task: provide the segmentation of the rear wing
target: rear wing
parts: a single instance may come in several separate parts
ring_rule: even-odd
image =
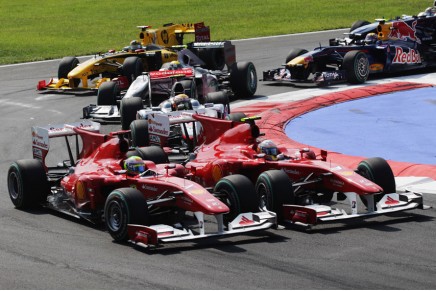
[[[45,160],[48,153],[50,149],[50,144],[49,140],[52,138],[74,136],[79,134],[73,129],[78,128],[92,132],[96,133],[100,133],[100,124],[89,120],[84,121],[66,124],[51,125],[41,126],[36,126],[32,127],[31,131],[32,135],[32,148],[33,158],[41,161],[46,168]],[[67,146],[70,158],[72,161],[72,156],[71,149],[67,139]],[[76,138],[76,144],[78,144],[78,140]],[[76,148],[78,151],[78,146]],[[77,152],[77,156],[79,155]]]
[[[165,24],[163,26],[156,29],[152,29],[151,26],[145,25],[136,27],[142,29],[139,35],[142,45],[157,44],[165,47],[169,47],[179,45],[183,45],[183,39],[185,34],[195,34],[195,42],[206,42],[210,41],[210,30],[209,26],[205,26],[203,21],[199,23],[189,23],[175,24],[171,23]]]
[[[220,42],[197,42],[189,43],[187,48],[192,51],[204,61],[207,63],[217,63],[220,61],[219,58],[223,57],[225,64],[228,68],[236,62],[236,54],[235,45],[232,44],[231,41],[224,41]],[[204,51],[209,51],[209,53],[204,54]],[[207,64],[212,65],[213,64]]]

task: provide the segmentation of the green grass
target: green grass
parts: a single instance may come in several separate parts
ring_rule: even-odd
[[[432,1],[414,0],[403,1],[393,0],[339,0],[335,1],[315,0],[283,0],[279,1],[265,0],[221,0],[217,1],[201,0],[161,0],[133,1],[119,0],[115,1],[55,0],[34,1],[14,0],[0,0],[0,64],[5,64],[57,58],[69,55],[85,55],[103,51],[111,48],[119,49],[126,45],[133,39],[138,39],[139,30],[136,25],[150,25],[158,27],[165,23],[203,22],[211,27],[212,40],[237,39],[350,27],[355,20],[362,19],[371,21],[377,18],[390,18],[404,14],[416,14],[432,4]]]

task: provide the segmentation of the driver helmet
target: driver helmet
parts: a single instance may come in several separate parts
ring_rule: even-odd
[[[133,39],[130,43],[130,48],[133,52],[134,51],[138,49],[141,49],[141,45],[138,41],[134,40]]]
[[[141,173],[145,171],[145,164],[141,157],[137,156],[132,156],[125,160],[124,164],[124,168],[127,172],[128,174],[132,175],[136,175]]]
[[[365,42],[366,44],[370,44],[377,43],[375,42],[379,39],[378,38],[376,33],[368,33],[365,38]]]
[[[191,102],[189,97],[185,94],[179,94],[173,98],[173,103],[172,101],[173,109],[174,111],[183,110],[189,110],[191,105]]]
[[[264,140],[260,143],[259,144],[257,149],[258,153],[264,153],[265,155],[265,159],[274,161],[278,159],[277,157],[279,153],[278,149],[274,142],[270,140]]]

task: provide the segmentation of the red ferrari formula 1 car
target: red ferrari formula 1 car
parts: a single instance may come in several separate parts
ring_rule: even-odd
[[[270,212],[259,212],[256,202],[253,198],[255,186],[243,175],[232,175],[222,179],[209,191],[202,186],[185,178],[186,170],[182,165],[168,164],[166,156],[160,147],[130,148],[124,136],[126,131],[114,132],[106,135],[98,133],[100,124],[87,121],[69,125],[32,127],[33,155],[34,159],[13,161],[8,173],[8,186],[10,198],[17,209],[25,209],[41,205],[80,218],[96,223],[104,222],[110,234],[115,241],[128,241],[147,246],[155,246],[166,242],[190,240],[214,236],[232,235],[251,231],[267,229],[275,224],[275,214]],[[49,166],[54,157],[48,153],[57,137],[65,138],[68,152],[68,158],[55,166]],[[70,146],[70,138],[75,139],[74,145]],[[74,147],[77,157],[74,161]],[[54,152],[59,148],[53,147]],[[212,225],[216,228],[213,232]]]
[[[330,222],[346,219],[378,215],[418,208],[425,209],[422,195],[417,193],[397,193],[393,173],[387,162],[381,158],[372,158],[362,161],[355,170],[326,160],[327,153],[323,151],[318,159],[313,151],[307,149],[277,148],[271,140],[263,140],[259,128],[255,123],[256,118],[243,118],[244,122],[215,119],[207,116],[196,115],[192,116],[202,124],[205,142],[196,149],[194,154],[185,166],[191,173],[195,181],[204,186],[213,186],[224,176],[237,173],[248,177],[255,183],[256,195],[253,199],[261,201],[261,206],[276,212],[279,222],[286,222],[303,225],[309,227],[321,222]],[[234,113],[235,120],[244,117]]]
[[[436,66],[436,53],[434,49],[436,42],[436,6],[432,6],[415,16],[404,16],[389,20],[380,19],[375,24],[364,21],[357,21],[353,24],[347,37],[331,39],[328,46],[320,46],[311,51],[303,49],[292,49],[286,58],[284,67],[270,70],[263,72],[263,80],[297,84],[310,83],[322,86],[342,82],[348,82],[354,84],[364,83],[370,74],[405,72],[412,70],[434,67]]]

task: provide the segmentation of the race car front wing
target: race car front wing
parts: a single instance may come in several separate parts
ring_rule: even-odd
[[[268,229],[276,225],[276,214],[271,212],[263,211],[265,212],[250,213],[252,212],[239,214],[233,221],[229,222],[226,229],[225,229],[223,221],[223,214],[215,215],[217,222],[217,230],[214,232],[207,232],[206,229],[204,215],[201,211],[193,213],[198,221],[198,227],[195,233],[190,229],[161,224],[149,226],[132,224],[128,224],[128,233],[130,242],[143,247],[155,247],[163,243],[186,241],[201,239],[210,237],[235,235],[248,232],[264,230]]]
[[[414,209],[429,209],[430,207],[423,204],[423,198],[422,194],[409,192],[404,193],[395,193],[385,194],[379,202],[374,203],[374,198],[372,195],[368,195],[367,200],[366,211],[362,212],[357,211],[359,200],[356,193],[345,193],[350,203],[351,211],[345,211],[344,209],[334,208],[327,205],[318,205],[318,204],[302,206],[298,205],[283,205],[283,212],[286,222],[307,227],[311,227],[320,223],[333,222],[350,219],[361,218],[386,214]]]

